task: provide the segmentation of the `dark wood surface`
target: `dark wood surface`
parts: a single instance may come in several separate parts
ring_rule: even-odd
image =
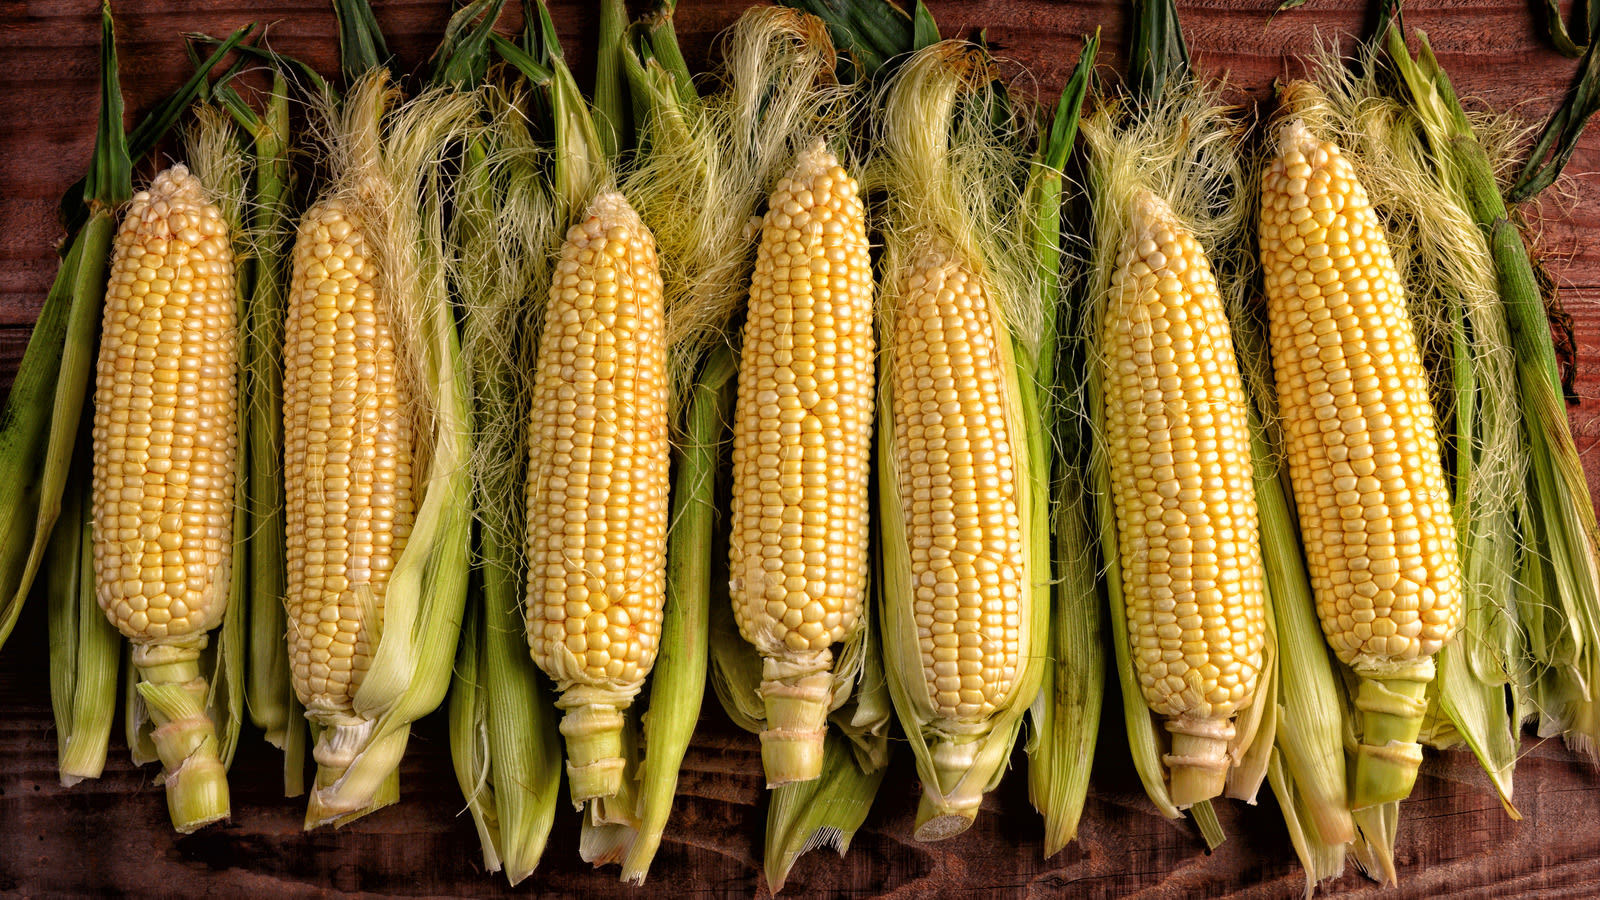
[[[487,875],[449,766],[444,720],[437,714],[418,724],[402,773],[403,802],[337,831],[301,832],[302,801],[278,797],[278,756],[249,730],[232,772],[234,820],[186,838],[171,832],[153,767],[134,770],[119,739],[104,777],[65,790],[58,785],[47,681],[43,607],[28,608],[0,659],[0,892],[9,896],[486,896],[510,893],[501,877]],[[1291,897],[1305,885],[1270,792],[1263,790],[1259,806],[1218,805],[1231,840],[1209,855],[1192,823],[1163,820],[1143,796],[1130,765],[1116,707],[1110,702],[1079,840],[1051,859],[1042,859],[1041,824],[1027,803],[1022,757],[967,834],[942,844],[921,845],[910,838],[917,789],[908,752],[902,751],[848,857],[813,852],[795,866],[785,896],[1006,897]],[[1411,800],[1402,807],[1397,897],[1600,897],[1600,772],[1555,742],[1527,738],[1515,781],[1522,822],[1509,820],[1473,760],[1463,752],[1429,754]],[[86,166],[94,130],[98,21],[92,0],[0,0],[0,386],[9,383],[55,268],[56,200]],[[730,724],[710,697],[685,765],[673,821],[644,889],[620,887],[615,868],[594,870],[577,859],[577,816],[562,809],[544,861],[520,892],[542,896],[765,895],[759,866],[764,812],[757,741]],[[1576,64],[1553,53],[1537,28],[1531,0],[1416,0],[1407,4],[1409,25],[1425,29],[1460,90],[1540,120],[1568,85]],[[154,0],[118,3],[124,86],[131,114],[142,114],[186,73],[179,31],[223,33],[248,20],[272,21],[273,45],[333,71],[335,26],[326,0]],[[1187,36],[1202,71],[1230,74],[1243,99],[1267,100],[1272,79],[1300,71],[1296,58],[1324,39],[1348,48],[1369,22],[1362,0],[1312,0],[1300,10],[1272,17],[1275,0],[1205,0],[1181,4]],[[1573,161],[1564,193],[1534,212],[1544,256],[1578,325],[1580,405],[1571,411],[1594,485],[1600,459],[1593,449],[1600,427],[1600,248],[1590,237],[1600,220],[1596,177],[1600,140],[1591,135]],[[985,26],[994,45],[1032,70],[1044,95],[1057,93],[1087,31],[1104,27],[1103,62],[1122,66],[1127,16],[1123,0],[930,2],[947,35]],[[449,11],[443,0],[375,3],[393,49],[409,64],[426,58]],[[692,64],[705,60],[713,35],[737,17],[740,1],[684,2],[677,25]],[[586,79],[595,26],[587,2],[550,4],[581,79]],[[1380,892],[1352,868],[1323,890],[1357,897]]]

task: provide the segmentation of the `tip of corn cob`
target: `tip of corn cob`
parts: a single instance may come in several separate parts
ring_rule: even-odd
[[[1328,145],[1316,138],[1301,118],[1296,118],[1281,126],[1278,137],[1278,153],[1280,157],[1291,151],[1299,151],[1309,162],[1325,162]]]

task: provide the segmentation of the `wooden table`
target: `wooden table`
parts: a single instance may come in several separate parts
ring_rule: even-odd
[[[154,767],[133,769],[118,738],[104,778],[66,790],[58,785],[47,685],[43,605],[28,608],[0,660],[0,888],[18,897],[127,894],[157,896],[499,895],[508,892],[502,877],[487,875],[450,769],[444,721],[437,713],[417,725],[402,773],[403,802],[337,831],[301,832],[303,801],[278,797],[278,756],[249,731],[232,771],[234,821],[182,839],[170,830]],[[943,844],[921,845],[910,837],[917,790],[908,752],[902,750],[847,858],[813,853],[796,865],[785,896],[1194,896],[1291,897],[1305,885],[1269,790],[1256,809],[1228,801],[1217,808],[1231,840],[1209,855],[1191,823],[1164,821],[1144,797],[1130,766],[1116,704],[1110,701],[1080,839],[1052,859],[1042,859],[1041,825],[1027,802],[1022,758],[967,834]],[[1470,755],[1430,753],[1403,818],[1397,850],[1402,885],[1391,897],[1589,897],[1600,893],[1600,773],[1559,744],[1527,738],[1515,779],[1522,822],[1509,821]],[[87,165],[94,128],[99,5],[89,0],[0,0],[0,303],[0,381],[9,383],[55,268],[56,199]],[[731,725],[710,697],[686,762],[672,824],[645,889],[633,892],[577,859],[577,816],[563,809],[542,864],[521,891],[543,896],[746,895],[767,893],[759,869],[764,813],[757,742]],[[1408,4],[1408,24],[1425,29],[1459,89],[1541,120],[1570,81],[1576,65],[1549,50],[1526,0],[1418,0]],[[325,0],[156,0],[118,3],[124,84],[130,114],[141,114],[184,77],[180,30],[223,34],[247,20],[273,21],[273,44],[332,73],[336,63],[333,18]],[[1272,79],[1301,71],[1295,58],[1326,38],[1345,46],[1372,24],[1361,0],[1314,0],[1292,14],[1268,15],[1277,0],[1207,0],[1182,4],[1187,37],[1202,72],[1228,72],[1250,99],[1268,99]],[[1538,211],[1542,251],[1578,324],[1580,405],[1572,410],[1582,449],[1591,452],[1599,428],[1600,250],[1584,238],[1600,221],[1600,198],[1594,191],[1600,143],[1593,131],[1568,168],[1570,190]],[[1047,96],[1057,93],[1087,31],[1104,26],[1104,63],[1123,65],[1128,15],[1122,0],[932,2],[947,36],[985,25],[999,51],[1029,66]],[[441,0],[381,3],[378,14],[394,49],[408,65],[427,58],[449,10]],[[713,35],[737,17],[739,1],[684,2],[677,25],[692,64],[704,60]],[[595,29],[588,3],[550,4],[581,81],[588,81]],[[1379,892],[1352,868],[1325,891],[1355,895]],[[1600,454],[1585,453],[1591,473],[1600,473]]]

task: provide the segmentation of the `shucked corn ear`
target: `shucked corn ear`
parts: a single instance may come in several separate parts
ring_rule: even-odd
[[[1036,393],[1046,314],[1028,215],[1016,215],[1026,200],[1029,154],[1013,132],[995,125],[1012,111],[996,87],[999,75],[981,47],[948,40],[923,49],[900,66],[886,93],[878,126],[883,148],[873,167],[886,196],[883,230],[888,284],[880,324],[886,343],[878,401],[878,485],[884,668],[894,706],[916,759],[922,790],[914,836],[923,841],[953,837],[971,826],[985,793],[999,783],[1023,719],[1039,692],[1047,661],[1049,606],[1048,439]]]
[[[1014,459],[1026,452],[1006,416],[1005,380],[1011,376],[999,345],[1006,339],[987,298],[983,280],[948,245],[931,244],[902,276],[904,297],[892,333],[893,359],[895,458],[910,543],[911,576],[924,682],[938,718],[954,722],[985,719],[1011,690],[1021,663],[1021,599],[1027,588],[1018,494],[1023,490]]]
[[[352,700],[373,660],[370,629],[382,622],[385,594],[396,558],[403,549],[414,519],[413,432],[410,394],[401,378],[389,309],[379,301],[367,234],[342,201],[332,198],[314,205],[303,217],[294,251],[284,348],[285,466],[288,617],[292,677],[309,719],[321,726],[359,725]]]
[[[1031,642],[1026,461],[1028,453],[1015,394],[1016,369],[1006,328],[982,275],[951,246],[935,239],[919,250],[901,275],[900,299],[890,336],[890,432],[879,452],[890,452],[895,485],[884,510],[904,534],[904,597],[885,596],[885,604],[908,604],[921,671],[897,673],[929,716],[931,758],[939,784],[925,784],[916,837],[934,841],[966,830],[987,785],[961,787],[986,744],[995,714],[1016,699]],[[903,636],[889,632],[886,644]]]
[[[1234,736],[1234,714],[1251,704],[1261,672],[1265,625],[1265,601],[1245,397],[1222,300],[1204,252],[1166,203],[1148,190],[1135,195],[1107,306],[1100,347],[1107,451],[1118,530],[1124,601],[1133,661],[1146,704],[1168,721],[1172,802],[1181,808],[1220,795],[1230,766],[1228,747]]]
[[[568,752],[567,769],[573,803],[616,795],[623,775],[622,712],[636,696],[657,656],[665,597],[665,549],[669,492],[668,391],[662,285],[653,237],[621,193],[609,192],[597,196],[584,219],[568,231],[554,275],[533,389],[527,493],[529,558],[527,634],[534,662],[556,682]]]
[[[1461,617],[1461,582],[1451,512],[1425,374],[1396,269],[1382,229],[1351,164],[1334,144],[1318,139],[1298,120],[1280,130],[1277,156],[1263,176],[1260,246],[1269,303],[1270,341],[1291,477],[1321,626],[1336,655],[1362,678],[1356,702],[1364,718],[1352,785],[1352,809],[1402,799],[1409,794],[1422,753],[1417,741],[1436,652],[1453,637]]]
[[[205,714],[207,685],[197,665],[209,631],[221,621],[229,597],[237,436],[234,259],[226,224],[219,210],[207,200],[199,180],[180,164],[159,174],[148,189],[134,197],[115,240],[96,376],[93,455],[94,561],[97,597],[108,618],[132,643],[140,690],[157,724],[154,739],[164,767],[169,807],[175,828],[186,833],[229,815],[229,796],[213,723]]]
[[[760,735],[768,786],[816,778],[820,772],[827,715],[833,704],[832,648],[857,628],[866,584],[868,523],[867,491],[874,388],[873,291],[863,206],[855,181],[820,140],[800,153],[792,171],[777,184],[763,222],[744,335],[734,427],[730,592],[740,633],[762,654],[766,729]]]

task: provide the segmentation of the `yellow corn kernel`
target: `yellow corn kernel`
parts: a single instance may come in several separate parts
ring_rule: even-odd
[[[1451,513],[1426,379],[1399,278],[1380,224],[1349,160],[1332,144],[1318,139],[1297,120],[1281,130],[1277,157],[1263,176],[1260,246],[1268,294],[1271,344],[1290,472],[1321,626],[1336,654],[1364,679],[1356,704],[1366,713],[1353,793],[1356,808],[1407,796],[1421,755],[1416,741],[1435,652],[1452,638],[1461,617],[1460,578]]]
[[[599,194],[583,219],[567,233],[551,288],[533,392],[527,496],[529,556],[527,632],[533,660],[557,683],[568,751],[567,769],[574,803],[614,795],[622,785],[622,711],[631,703],[656,659],[665,598],[665,552],[669,491],[668,394],[663,289],[653,237],[621,193]]]
[[[768,786],[818,777],[831,694],[832,647],[857,628],[866,578],[868,469],[873,412],[874,364],[872,284],[863,208],[856,183],[820,140],[799,154],[794,169],[776,186],[763,222],[744,335],[734,428],[730,593],[740,632],[762,655],[767,729],[760,734]]]
[[[157,726],[156,743],[167,771],[169,808],[175,827],[186,833],[229,814],[228,790],[212,723],[205,713],[206,682],[197,665],[209,631],[222,620],[228,600],[233,543],[232,527],[237,449],[236,400],[237,349],[233,252],[225,220],[184,165],[176,165],[156,177],[149,188],[133,198],[114,242],[95,383],[92,493],[94,509],[93,557],[97,599],[110,620],[134,645],[133,659],[143,685],[163,692],[146,695]],[[162,690],[176,684],[182,693]]]
[[[364,721],[353,712],[353,697],[372,663],[374,629],[381,627],[384,597],[393,566],[409,535],[413,518],[413,432],[408,393],[401,378],[388,306],[378,300],[378,277],[362,227],[342,202],[336,199],[318,203],[303,216],[294,250],[284,349],[284,426],[286,514],[287,608],[292,675],[296,691],[310,718],[321,725],[356,725]],[[318,759],[337,768],[339,761]]]
[[[1124,601],[1132,658],[1146,704],[1166,720],[1174,739],[1169,757],[1172,802],[1183,808],[1221,794],[1229,766],[1227,747],[1234,735],[1233,715],[1251,703],[1259,679],[1265,632],[1265,600],[1245,398],[1222,299],[1205,253],[1163,200],[1146,190],[1135,197],[1112,283],[1100,347],[1107,451],[1118,530]]]

